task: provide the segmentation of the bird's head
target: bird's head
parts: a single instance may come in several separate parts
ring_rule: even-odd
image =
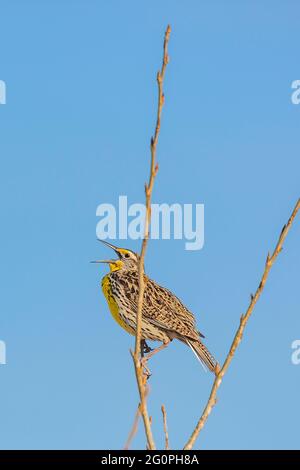
[[[110,270],[111,272],[115,271],[124,270],[137,270],[138,268],[139,256],[131,250],[117,247],[106,241],[98,239],[99,241],[103,243],[107,246],[114,250],[118,257],[117,259],[99,260],[93,261],[93,263],[105,263],[109,264]]]

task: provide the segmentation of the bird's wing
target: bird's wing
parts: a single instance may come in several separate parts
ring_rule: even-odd
[[[147,279],[143,308],[143,313],[149,320],[159,324],[163,328],[177,333],[181,336],[185,336],[199,340],[199,335],[196,329],[195,317],[171,291],[159,285],[154,281],[150,279]]]
[[[179,336],[185,336],[195,340],[199,340],[199,333],[196,328],[194,315],[188,310],[176,296],[167,289],[159,285],[154,281],[145,276],[145,289],[142,314],[144,319],[162,329],[175,333]],[[138,278],[135,281],[130,283],[130,296],[127,296],[127,301],[129,301],[131,305],[132,311],[137,311],[138,297]],[[132,280],[133,272],[131,274],[131,282]]]

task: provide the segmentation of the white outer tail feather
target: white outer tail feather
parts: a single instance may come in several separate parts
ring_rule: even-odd
[[[213,372],[215,368],[217,363],[206,347],[202,342],[196,343],[188,340],[188,339],[184,339],[193,352],[201,364],[206,373],[207,372],[207,368],[211,371]],[[197,348],[196,349],[196,345],[201,347]]]

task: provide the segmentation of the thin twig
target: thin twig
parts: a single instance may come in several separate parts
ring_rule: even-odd
[[[156,123],[154,135],[151,139],[151,146],[150,144],[151,153],[150,172],[148,184],[145,184],[146,210],[144,236],[140,255],[138,272],[139,284],[139,291],[137,312],[135,350],[133,356],[136,377],[140,398],[140,409],[144,424],[147,441],[147,445],[150,450],[156,449],[151,428],[151,424],[148,413],[145,392],[147,379],[143,372],[143,368],[140,359],[140,345],[141,341],[142,313],[143,302],[145,286],[144,279],[144,262],[150,228],[151,216],[151,199],[154,182],[158,169],[156,161],[156,150],[160,128],[161,114],[164,102],[163,83],[166,67],[169,61],[168,50],[168,43],[171,30],[170,26],[168,26],[164,36],[163,58],[161,70],[157,73],[158,95],[158,102]]]
[[[216,371],[216,377],[214,381],[208,401],[200,418],[194,430],[184,448],[186,450],[191,450],[200,432],[203,428],[212,409],[216,403],[217,392],[221,384],[223,378],[232,360],[236,350],[242,339],[243,333],[247,323],[258,300],[263,290],[272,266],[282,249],[284,241],[300,208],[300,200],[299,198],[286,225],[284,225],[275,248],[272,255],[268,254],[266,259],[264,271],[259,285],[254,295],[251,296],[251,301],[245,314],[241,316],[240,323],[229,351],[222,368]]]
[[[130,446],[132,441],[136,434],[138,430],[138,426],[140,414],[140,407],[139,405],[136,411],[132,427],[129,434],[126,442],[124,446],[124,450],[128,450]]]
[[[136,411],[132,427],[129,434],[126,442],[124,448],[124,450],[128,450],[130,446],[132,441],[136,434],[138,430],[139,419],[141,415],[140,408],[140,402],[139,404]],[[145,397],[146,399],[149,393],[149,388],[146,384]],[[152,419],[150,416],[150,424],[152,423],[151,419]]]
[[[165,449],[168,450],[170,449],[169,444],[168,426],[167,425],[167,415],[166,410],[164,405],[162,405],[161,408],[162,413],[163,417],[163,423],[165,438]]]

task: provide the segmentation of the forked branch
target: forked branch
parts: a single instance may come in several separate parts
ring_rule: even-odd
[[[217,372],[208,401],[198,422],[194,430],[184,448],[186,450],[192,449],[199,434],[205,425],[205,424],[212,409],[216,403],[217,392],[222,382],[222,380],[232,360],[238,346],[241,342],[244,330],[256,304],[263,290],[270,271],[273,265],[282,249],[284,241],[300,208],[300,200],[299,198],[286,225],[284,225],[272,255],[268,254],[266,259],[264,271],[260,282],[255,294],[251,296],[251,301],[245,314],[241,316],[240,323],[226,358],[222,367]]]

